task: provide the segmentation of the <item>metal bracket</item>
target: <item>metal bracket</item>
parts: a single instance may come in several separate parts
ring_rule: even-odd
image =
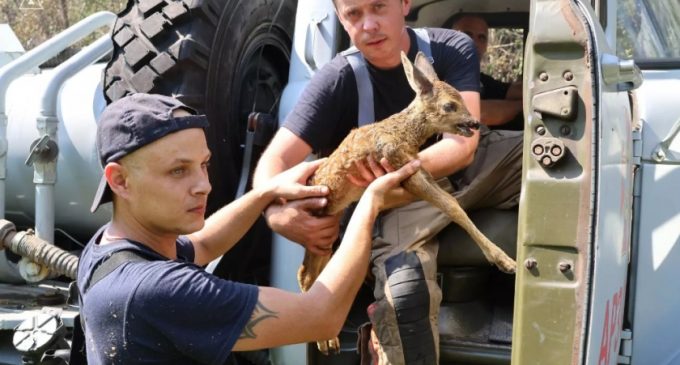
[[[680,131],[680,119],[674,123],[669,133],[657,146],[652,154],[652,159],[657,162],[661,163],[676,164],[680,164],[680,159],[673,154],[669,149],[671,145]]]
[[[615,55],[604,53],[601,57],[602,74],[605,84],[617,84],[617,91],[626,91],[638,88],[642,83],[642,75],[640,69],[635,64],[634,60],[623,60]]]
[[[634,129],[632,132],[632,141],[633,145],[632,158],[632,163],[637,166],[640,166],[641,162],[643,148],[642,139],[642,131],[639,129]]]
[[[559,119],[567,121],[573,121],[576,117],[578,113],[578,89],[574,86],[568,86],[554,90],[543,92],[538,94],[533,97],[532,104],[535,112],[552,116]]]
[[[632,356],[632,345],[633,347],[632,339],[633,335],[631,329],[623,329],[621,332],[621,336],[620,353],[617,360],[617,364],[631,364]]]

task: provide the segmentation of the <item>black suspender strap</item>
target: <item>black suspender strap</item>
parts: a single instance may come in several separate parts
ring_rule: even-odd
[[[114,253],[95,269],[89,281],[85,287],[79,288],[81,293],[88,289],[113,271],[122,264],[128,262],[149,261],[134,251],[126,250],[121,250]]]
[[[91,287],[124,263],[131,262],[150,261],[137,253],[129,250],[121,250],[114,253],[102,262],[94,271],[89,281],[82,286],[78,285],[78,294],[80,305],[82,311],[82,293]],[[69,365],[87,365],[86,355],[85,330],[84,319],[81,312],[74,323],[74,328],[70,354]]]

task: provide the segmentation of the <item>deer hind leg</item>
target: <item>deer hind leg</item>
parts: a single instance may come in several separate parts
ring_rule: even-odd
[[[330,255],[320,256],[315,255],[306,250],[305,251],[303,262],[298,271],[298,282],[302,292],[307,292],[316,280],[323,269],[327,264],[330,259]],[[338,337],[332,339],[323,341],[317,341],[317,348],[325,355],[340,353],[340,343]]]
[[[469,218],[465,211],[461,208],[456,199],[440,187],[433,179],[430,174],[421,169],[402,183],[402,186],[413,195],[432,204],[444,212],[454,222],[463,228],[479,246],[487,260],[498,267],[502,271],[508,273],[514,273],[516,270],[516,262],[511,258],[501,249],[487,238],[474,224]]]

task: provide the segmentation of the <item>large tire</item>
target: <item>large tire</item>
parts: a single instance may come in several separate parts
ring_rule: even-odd
[[[248,115],[253,111],[276,114],[279,98],[287,82],[297,0],[129,0],[125,10],[120,13],[112,34],[114,49],[112,57],[104,72],[103,81],[107,103],[132,93],[141,92],[171,95],[207,115],[211,125],[206,136],[213,155],[209,171],[213,188],[208,203],[208,213],[213,212],[233,199],[239,182]],[[217,276],[266,286],[269,281],[271,234],[261,218],[242,240],[244,244],[237,245],[224,257],[214,272]],[[268,364],[267,351],[230,357],[230,364]]]
[[[108,103],[134,92],[156,93],[175,96],[188,105],[206,113],[211,124],[208,134],[208,142],[213,154],[210,174],[213,188],[207,209],[212,212],[233,199],[237,188],[243,155],[247,115],[252,111],[276,113],[279,97],[287,81],[296,5],[296,0],[130,0],[125,10],[120,13],[112,34],[114,49],[112,58],[104,72],[104,90]]]

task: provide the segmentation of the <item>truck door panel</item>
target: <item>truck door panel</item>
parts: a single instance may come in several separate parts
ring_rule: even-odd
[[[629,256],[630,224],[632,207],[631,115],[628,97],[623,77],[615,73],[605,82],[601,60],[613,53],[591,6],[580,2],[542,0],[532,2],[525,60],[525,130],[523,188],[520,209],[518,243],[518,262],[521,266],[517,274],[512,359],[513,364],[596,364],[602,351],[607,359],[599,364],[615,364],[619,340],[610,335],[619,335]],[[602,350],[603,333],[607,346]]]

